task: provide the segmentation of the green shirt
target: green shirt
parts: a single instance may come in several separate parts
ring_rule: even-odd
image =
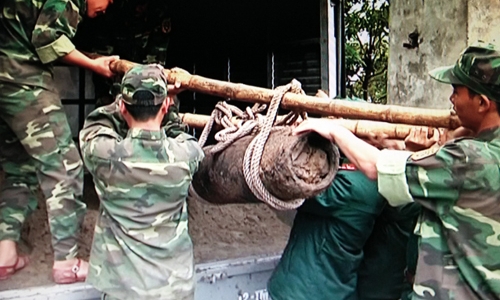
[[[376,219],[385,205],[385,200],[378,194],[376,182],[370,180],[359,171],[340,170],[329,188],[324,192],[317,196],[307,200],[298,210],[287,245],[280,261],[268,283],[268,290],[273,300],[308,300],[357,299],[357,272],[363,257],[363,248],[370,234]]]

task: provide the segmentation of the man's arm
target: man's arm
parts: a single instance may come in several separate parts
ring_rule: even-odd
[[[79,135],[81,152],[86,166],[93,173],[95,158],[98,157],[106,159],[113,155],[113,154],[117,144],[124,139],[120,132],[126,135],[127,127],[125,122],[120,116],[119,108],[117,103],[114,103],[107,106],[96,109],[88,116],[82,129]]]
[[[81,18],[80,14],[80,8],[75,5],[72,1],[66,0],[47,0],[44,4],[41,10],[32,34],[32,43],[42,63],[46,64],[54,61],[60,59],[64,62],[86,68],[104,76],[109,77],[113,74],[109,68],[109,64],[119,58],[116,56],[99,58],[97,59],[91,59],[76,50],[74,44],[70,41],[74,36],[79,22]]]
[[[358,138],[354,134],[331,119],[318,119],[316,120],[307,120],[300,124],[294,131],[295,134],[305,132],[314,131],[326,138],[336,143],[339,148],[354,165],[371,180],[378,180],[378,186],[379,192],[391,205],[396,206],[403,205],[414,201],[412,196],[411,196],[405,174],[407,160],[411,152],[392,150],[380,150]]]
[[[80,8],[68,0],[47,0],[43,5],[34,28],[31,41],[34,46],[39,57],[42,63],[50,63],[66,55],[76,49],[71,40],[75,35],[77,26],[80,20]]]
[[[377,171],[376,164],[379,158],[381,151],[375,147],[358,138],[354,134],[344,127],[337,124],[335,120],[329,119],[317,119],[313,120],[307,120],[298,125],[294,130],[294,134],[301,134],[299,133],[314,131],[333,142],[335,142],[340,149],[355,166],[369,178],[373,180],[377,179]]]
[[[205,155],[204,152],[197,142],[196,138],[186,133],[182,132],[174,138],[170,137],[169,139],[176,140],[176,143],[170,145],[175,148],[173,148],[173,152],[176,160],[184,161],[188,162],[189,167],[191,174],[194,174],[198,169],[200,162],[204,159]]]
[[[68,64],[75,65],[84,68],[88,69],[105,77],[110,77],[115,74],[110,70],[110,63],[114,61],[119,59],[119,56],[105,56],[94,59],[91,59],[76,49],[61,58],[62,61]]]

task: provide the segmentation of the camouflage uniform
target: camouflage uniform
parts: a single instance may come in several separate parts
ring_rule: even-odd
[[[419,253],[413,299],[500,299],[500,207],[499,203],[500,187],[500,128],[496,127],[481,131],[475,138],[463,138],[452,140],[441,147],[412,154],[388,150],[382,151],[380,159],[377,163],[379,190],[393,206],[416,201],[424,208],[416,229],[420,236]],[[491,100],[500,101],[500,54],[493,46],[480,44],[466,48],[454,66],[438,69],[431,72],[431,76],[441,82],[466,86],[477,93],[488,96]]]
[[[174,139],[164,127],[159,131],[152,131],[135,128],[128,129],[126,122],[122,119],[117,102],[97,109],[89,115],[80,134],[80,143],[85,165],[93,175],[96,190],[101,202],[90,258],[90,264],[87,282],[106,294],[106,298],[129,299],[170,299],[175,300],[194,299],[194,276],[193,246],[188,231],[188,218],[186,200],[188,190],[192,177],[204,155],[195,138],[185,133],[176,133]],[[166,97],[166,80],[157,72],[159,68],[146,68],[139,66],[130,70],[123,78],[121,99],[134,106],[133,95],[137,89],[153,91],[157,99]]]
[[[75,33],[77,25],[86,8],[85,0],[40,0],[26,1],[4,0],[0,2],[0,161],[6,177],[3,183],[0,194],[0,240],[19,240],[21,228],[25,218],[37,207],[36,192],[39,183],[46,200],[53,247],[56,261],[75,257],[77,253],[77,233],[81,225],[86,208],[81,199],[83,191],[83,175],[82,164],[78,151],[73,142],[69,125],[59,97],[54,88],[52,62],[76,49],[70,40]]]
[[[171,19],[169,15],[170,10],[166,0],[115,0],[113,5],[103,15],[93,19],[88,18],[84,19],[76,37],[76,43],[80,49],[104,55],[119,55],[121,59],[124,59],[139,63],[158,63],[165,66],[171,26]],[[96,106],[100,106],[110,104],[118,92],[116,89],[112,89],[113,82],[95,74],[93,78],[95,89]]]

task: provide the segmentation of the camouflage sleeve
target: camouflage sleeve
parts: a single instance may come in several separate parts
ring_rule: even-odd
[[[188,158],[191,174],[194,174],[198,169],[200,163],[205,156],[204,152],[201,147],[200,147],[196,138],[184,132],[179,135],[175,138],[177,139],[179,138],[185,141],[186,146],[185,148]]]
[[[122,127],[120,123],[125,123],[125,121],[118,119],[119,111],[118,105],[114,103],[113,104],[94,110],[86,119],[84,126],[79,135],[81,152],[86,166],[92,171],[94,169],[92,157],[97,156],[105,157],[109,154],[108,150],[114,150],[117,143],[123,140],[123,136],[118,133]]]
[[[413,202],[413,198],[409,191],[408,184],[406,178],[406,166],[408,158],[412,152],[392,150],[382,150],[376,165],[378,176],[378,188],[379,192],[388,202],[392,206],[398,206],[407,204]]]
[[[412,155],[406,167],[406,175],[410,193],[415,198],[419,198],[425,202],[428,200],[453,203],[458,200],[460,191],[465,183],[464,179],[467,174],[469,156],[465,151],[468,147],[464,147],[459,143],[447,143],[443,147],[429,151],[422,157],[418,152]]]
[[[34,29],[32,35],[32,42],[42,63],[49,63],[54,61],[59,58],[65,56],[76,48],[70,40],[75,35],[77,26],[81,19],[79,6],[69,0],[47,0],[43,5],[39,15]]]

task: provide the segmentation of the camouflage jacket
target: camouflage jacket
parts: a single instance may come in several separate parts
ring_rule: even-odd
[[[392,191],[405,184],[408,194],[401,193],[399,198],[420,203],[424,208],[416,231],[420,236],[419,255],[414,288],[414,299],[500,299],[500,152],[500,127],[481,132],[476,138],[464,138],[451,141],[441,147],[412,154],[408,161],[403,160],[403,174],[406,182],[389,186]],[[382,155],[377,165],[379,173],[379,191],[391,202],[397,199],[382,192],[382,185],[387,175],[395,177],[397,172],[387,172],[383,166],[399,165],[396,152],[389,151]]]
[[[97,109],[89,115],[80,134],[80,143],[85,165],[93,176],[96,190],[101,202],[90,258],[89,274],[87,281],[99,290],[114,298],[123,299],[192,299],[194,293],[193,262],[193,247],[188,231],[188,219],[186,199],[192,177],[204,155],[195,138],[185,133],[178,134],[175,138],[171,138],[166,131],[149,131],[137,129],[128,129],[119,112],[116,102],[110,105]]]
[[[115,0],[112,6],[107,9],[106,14],[93,19],[88,18],[84,18],[77,34],[75,43],[81,48],[87,51],[95,52],[104,55],[118,55],[123,59],[145,64],[154,63],[165,65],[168,46],[171,28],[171,18],[169,14],[170,10],[168,6],[167,0]]]
[[[53,85],[53,77],[51,63],[57,59],[64,56],[74,50],[74,46],[70,40],[75,34],[77,26],[86,9],[85,0],[22,0],[1,0],[0,5],[0,81],[5,81],[37,86],[50,89]]]

